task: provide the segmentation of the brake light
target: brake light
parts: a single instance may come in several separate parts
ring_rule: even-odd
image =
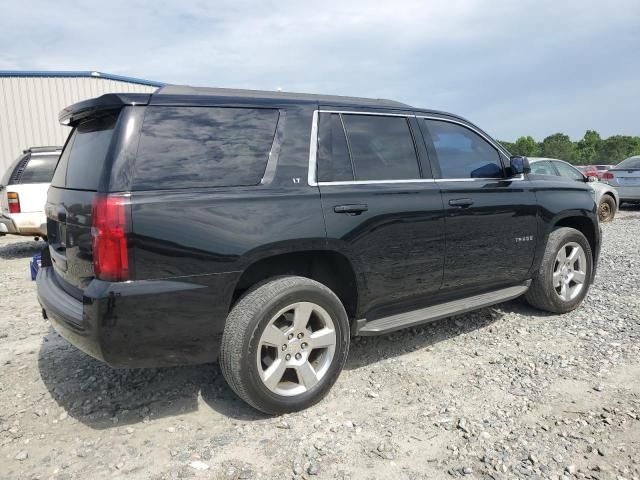
[[[9,210],[9,212],[13,214],[16,213],[20,213],[21,211],[19,197],[17,193],[13,192],[8,192],[7,195]]]
[[[96,278],[109,281],[121,281],[129,279],[129,257],[127,239],[127,233],[129,226],[129,196],[117,195],[97,195],[93,203],[92,216],[92,238],[94,271]]]
[[[608,171],[607,171],[603,173],[602,178],[604,180],[611,180],[615,178],[614,174]]]

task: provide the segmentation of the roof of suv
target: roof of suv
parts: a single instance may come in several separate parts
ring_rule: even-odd
[[[377,99],[331,95],[326,95],[272,91],[218,88],[184,86],[180,85],[168,85],[158,89],[152,96],[171,95],[204,96],[211,97],[237,97],[258,99],[265,100],[274,100],[303,101],[349,105],[388,107],[405,107],[413,108],[408,105],[397,101],[385,99]]]

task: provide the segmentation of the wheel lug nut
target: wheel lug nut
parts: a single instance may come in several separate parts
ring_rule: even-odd
[[[302,332],[298,334],[297,337],[299,339],[303,338],[304,334]]]
[[[302,343],[301,347],[304,349],[307,347],[307,343]]]
[[[302,355],[299,353],[298,352],[295,356],[296,359],[299,360],[301,359]]]
[[[282,349],[283,351],[287,349],[287,345],[285,343],[283,346],[282,344]]]
[[[288,353],[285,357],[285,358],[288,362],[291,358],[291,355],[289,354]]]
[[[288,339],[290,340],[293,339],[294,335],[295,334],[291,333],[288,335]]]

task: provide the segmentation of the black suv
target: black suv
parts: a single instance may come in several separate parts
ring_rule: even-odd
[[[271,414],[302,409],[320,400],[335,382],[346,360],[351,336],[381,334],[512,299],[524,294],[532,305],[551,312],[566,312],[580,305],[593,279],[600,247],[600,232],[594,200],[586,184],[532,176],[526,158],[514,157],[474,124],[451,114],[415,108],[392,101],[329,96],[168,86],[152,94],[111,94],[70,106],[59,115],[62,123],[73,127],[57,166],[46,204],[49,244],[36,282],[43,313],[62,336],[85,352],[116,367],[169,366],[218,360],[231,389],[256,408]]]

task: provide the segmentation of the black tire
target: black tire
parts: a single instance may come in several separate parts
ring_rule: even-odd
[[[279,414],[301,410],[307,408],[321,400],[328,392],[337,379],[342,370],[348,354],[350,337],[349,322],[345,309],[336,295],[327,287],[311,279],[295,276],[275,277],[257,285],[244,294],[233,307],[227,318],[222,340],[219,361],[222,372],[229,385],[239,397],[255,408],[267,414]],[[336,338],[335,352],[329,368],[317,384],[305,392],[294,396],[279,395],[270,390],[263,382],[258,371],[257,359],[259,342],[262,333],[273,317],[282,309],[297,302],[312,302],[323,308],[330,316],[335,328]]]
[[[589,242],[581,232],[572,228],[562,227],[555,230],[550,234],[542,261],[529,289],[525,295],[527,302],[531,305],[542,310],[555,313],[565,313],[573,310],[578,307],[586,295],[591,283],[593,268],[593,256]],[[561,248],[572,242],[579,244],[585,252],[586,260],[586,275],[584,286],[576,298],[565,302],[554,289],[552,276],[557,256]]]
[[[600,222],[606,223],[610,222],[614,219],[616,211],[616,204],[614,198],[607,194],[602,196],[602,197],[598,206],[598,215]]]

